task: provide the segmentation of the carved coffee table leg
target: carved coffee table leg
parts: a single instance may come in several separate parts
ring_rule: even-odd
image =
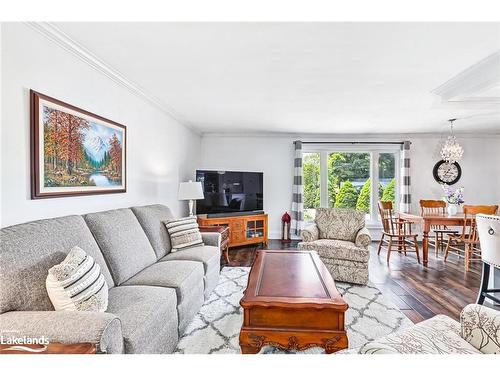
[[[243,329],[240,333],[239,342],[240,347],[243,354],[257,354],[261,349],[264,344],[265,338],[264,336],[260,336],[256,335],[248,331],[244,332]]]
[[[325,354],[331,354],[336,352],[340,350],[341,350],[343,349],[339,349],[331,346],[327,346],[323,349],[325,350]]]
[[[340,350],[345,349],[348,347],[348,341],[347,336],[345,333],[340,335],[332,337],[328,339],[323,339],[322,341],[323,345],[322,345],[324,349],[326,354],[331,354],[335,352]]]

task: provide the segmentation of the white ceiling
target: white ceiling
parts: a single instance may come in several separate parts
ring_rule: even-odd
[[[359,133],[401,133],[440,132],[446,130],[448,118],[458,117],[455,127],[457,132],[500,132],[500,106],[498,102],[482,104],[443,103],[432,91],[464,70],[500,49],[500,23],[56,23],[58,28],[128,79],[172,109],[180,120],[203,132]],[[499,94],[497,89],[481,89],[490,96]],[[476,97],[481,94],[468,92],[468,97]]]

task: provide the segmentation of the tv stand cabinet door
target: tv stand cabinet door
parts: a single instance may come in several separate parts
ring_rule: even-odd
[[[238,246],[247,242],[245,232],[242,230],[233,230],[231,231],[230,232],[230,241],[229,246],[231,247]]]
[[[232,231],[237,232],[243,232],[245,228],[246,223],[245,219],[241,217],[236,217],[238,218],[232,218],[230,221],[230,227]]]

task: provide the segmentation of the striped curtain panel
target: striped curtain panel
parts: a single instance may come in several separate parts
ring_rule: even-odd
[[[294,172],[294,176],[292,192],[293,192],[291,216],[291,229],[293,234],[299,236],[302,228],[303,222],[303,176],[302,145],[302,141],[295,141]]]
[[[410,176],[410,149],[411,141],[405,141],[402,146],[401,159],[401,187],[400,208],[399,206],[400,212],[409,213],[411,209],[411,194],[410,189],[411,185]]]

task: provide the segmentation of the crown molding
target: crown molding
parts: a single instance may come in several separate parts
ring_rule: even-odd
[[[500,50],[499,50],[476,63],[464,70],[430,92],[441,97],[442,102],[474,103],[478,104],[487,103],[498,105],[499,98],[472,96],[471,95],[475,94],[499,84],[500,78],[498,73],[500,68]]]
[[[436,139],[436,137],[447,136],[449,132],[449,127],[440,131],[435,132],[417,133],[370,133],[358,134],[354,133],[350,134],[344,133],[341,134],[309,133],[251,132],[202,132],[202,138],[274,138],[297,139],[312,141],[368,141],[372,140],[381,141],[398,141],[419,138],[423,138]],[[482,133],[472,132],[454,132],[459,137],[484,139],[485,138],[500,138],[500,132],[486,132]]]
[[[53,24],[49,22],[25,22],[31,28],[69,52],[94,69],[101,73],[114,82],[120,85],[139,97],[148,102],[161,111],[166,114],[180,124],[188,128],[196,134],[201,135],[201,132],[188,122],[180,115],[163,101],[143,88],[135,82],[129,79],[117,70],[99,58],[89,50],[73,39]]]

